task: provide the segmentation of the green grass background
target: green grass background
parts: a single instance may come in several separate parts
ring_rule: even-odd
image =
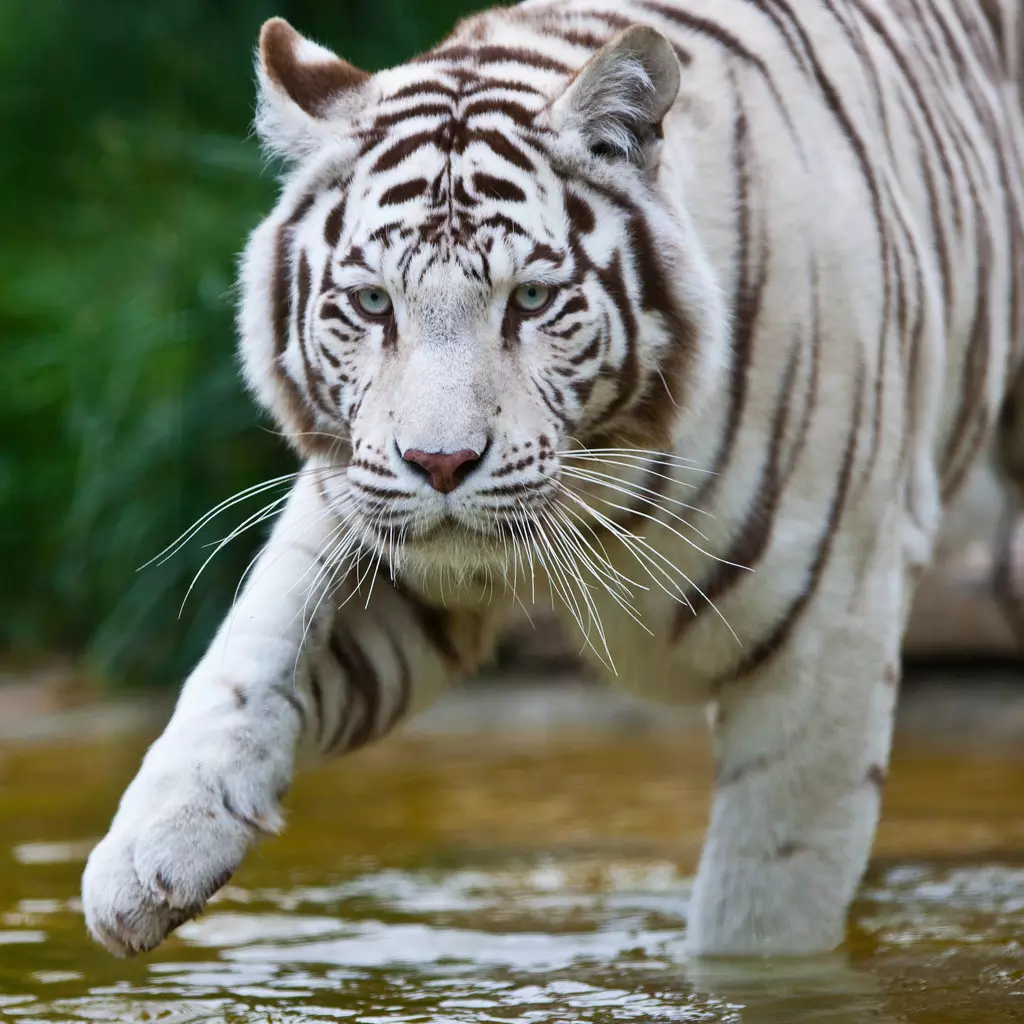
[[[112,684],[178,682],[203,649],[263,533],[246,534],[213,560],[178,618],[187,585],[214,541],[259,505],[235,510],[164,566],[135,571],[210,507],[244,486],[294,467],[280,439],[261,427],[234,365],[234,261],[247,233],[274,201],[276,169],[266,164],[249,132],[254,100],[251,54],[262,20],[276,14],[367,70],[399,63],[443,37],[459,16],[481,5],[462,0],[97,0],[5,0],[0,6],[0,508],[0,647],[11,664],[59,653]]]

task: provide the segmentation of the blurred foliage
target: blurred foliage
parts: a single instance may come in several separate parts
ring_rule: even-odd
[[[251,530],[214,559],[177,618],[189,582],[209,552],[202,542],[217,539],[259,506],[251,503],[226,515],[220,532],[208,531],[165,565],[135,571],[210,507],[243,487],[294,467],[280,440],[258,428],[256,412],[241,387],[233,356],[234,259],[248,233],[274,200],[275,178],[248,132],[254,101],[251,54],[262,20],[276,13],[355,63],[372,70],[400,62],[444,36],[458,17],[477,5],[465,0],[167,0],[149,4],[133,0],[6,0],[0,7],[0,333],[0,372],[4,397],[0,411],[0,646],[15,659],[56,652],[73,657],[111,681],[178,681],[194,662],[231,600],[237,580],[263,535]]]

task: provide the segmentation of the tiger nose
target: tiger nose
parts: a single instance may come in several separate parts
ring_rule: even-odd
[[[432,487],[442,493],[448,493],[454,490],[468,475],[480,458],[479,453],[466,449],[454,453],[434,452],[427,452],[417,449],[408,449],[401,455],[405,461],[419,467],[429,477]]]

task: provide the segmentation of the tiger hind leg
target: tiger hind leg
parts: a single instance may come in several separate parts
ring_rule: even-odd
[[[903,645],[906,658],[931,663],[947,658],[1018,658],[1024,651],[1024,518],[1015,485],[993,458],[977,463],[947,511],[931,567],[917,589]]]
[[[899,645],[906,574],[897,570],[878,572],[860,611],[843,616],[830,609],[805,622],[787,647],[759,676],[733,683],[720,692],[712,716],[716,763],[716,781],[710,825],[689,910],[688,943],[693,955],[809,955],[831,950],[843,940],[847,910],[867,864],[877,824],[888,761],[899,674]]]
[[[931,569],[918,590],[904,642],[904,651],[909,657],[930,660],[950,656],[1015,658],[1024,654],[1024,368],[1016,373],[1005,396],[988,456],[975,464],[946,510]]]
[[[993,591],[1006,619],[1013,630],[1018,652],[1024,651],[1024,366],[1018,370],[1004,399],[996,434],[996,462],[1006,498],[996,537],[994,556]]]

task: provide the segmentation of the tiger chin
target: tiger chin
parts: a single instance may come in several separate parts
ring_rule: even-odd
[[[520,605],[555,603],[590,655],[615,681],[651,699],[708,704],[717,766],[711,821],[689,908],[687,937],[692,955],[814,954],[836,947],[869,856],[886,776],[902,638],[916,582],[932,556],[946,507],[1000,434],[1005,465],[1024,465],[1014,402],[1024,329],[1018,11],[1008,3],[817,3],[533,1],[467,18],[435,49],[397,68],[369,75],[274,18],[262,28],[257,59],[259,136],[289,166],[276,207],[250,237],[241,267],[240,357],[250,389],[291,441],[302,462],[263,552],[84,869],[83,904],[90,933],[118,956],[148,950],[201,910],[257,840],[282,828],[281,804],[298,763],[352,751],[379,739],[489,657],[506,618]]]

